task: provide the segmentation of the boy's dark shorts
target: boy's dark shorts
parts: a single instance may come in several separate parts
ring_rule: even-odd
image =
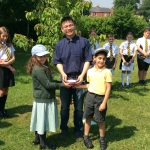
[[[104,95],[99,95],[92,93],[88,92],[86,96],[85,102],[85,106],[84,111],[85,109],[83,116],[83,120],[86,119],[90,118],[94,116],[96,122],[97,121],[99,123],[101,122],[105,122],[106,113],[107,111],[107,106],[106,109],[101,112],[99,111],[99,107],[103,101],[104,97]]]

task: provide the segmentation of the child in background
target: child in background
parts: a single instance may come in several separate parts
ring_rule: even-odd
[[[124,81],[125,75],[127,72],[127,77],[126,86],[129,87],[130,81],[130,77],[131,73],[133,70],[134,63],[134,59],[136,54],[136,44],[132,41],[133,39],[133,34],[130,32],[129,32],[126,37],[127,41],[121,43],[120,48],[119,46],[120,50],[121,60],[120,64],[120,68],[122,71],[121,80],[122,78],[122,87],[124,87]]]
[[[94,56],[94,60],[95,62],[94,67],[88,70],[87,75],[87,81],[90,83],[87,85],[81,85],[77,87],[80,88],[88,88],[88,92],[86,96],[85,103],[85,108],[83,117],[84,125],[84,145],[89,149],[94,147],[91,140],[90,141],[89,135],[91,124],[91,119],[93,118],[93,114],[95,116],[95,120],[96,120],[99,126],[99,133],[100,137],[99,142],[100,142],[101,150],[106,150],[105,130],[105,119],[107,108],[107,102],[109,98],[111,87],[112,78],[112,74],[110,70],[106,68],[105,67],[105,63],[108,51],[108,50],[101,48],[100,48],[96,50]]]
[[[143,35],[143,37],[139,38],[136,43],[137,47],[138,54],[137,55],[138,72],[139,82],[139,84],[143,84],[142,85],[146,83],[146,80],[147,72],[149,68],[149,63],[146,61],[145,60],[150,57],[150,27],[146,27],[144,30]]]
[[[0,27],[0,117],[4,118],[8,117],[7,111],[5,110],[5,106],[7,98],[8,92],[8,88],[15,85],[14,76],[15,69],[10,65],[15,61],[15,57],[14,52],[15,50],[11,42],[8,30],[7,31],[6,27]]]
[[[115,37],[114,39],[114,35],[108,35],[108,43],[105,43],[103,46],[103,48],[108,50],[108,53],[106,61],[106,68],[110,69],[112,73],[113,75],[114,73],[114,71],[116,67],[117,61],[118,52],[118,48],[116,44],[114,43]]]
[[[32,56],[29,61],[27,67],[27,69],[28,73],[32,75],[33,85],[33,95],[34,99],[32,111],[31,122],[30,127],[30,131],[34,131],[35,133],[35,138],[33,142],[34,145],[40,144],[40,149],[50,149],[50,148],[54,149],[57,147],[53,144],[49,147],[47,146],[46,141],[46,131],[48,131],[55,132],[57,127],[58,127],[58,118],[57,107],[55,97],[55,89],[60,87],[61,85],[62,87],[62,83],[57,83],[53,82],[51,75],[51,71],[49,66],[48,63],[48,56],[49,52],[47,50],[45,46],[38,44],[32,48]]]

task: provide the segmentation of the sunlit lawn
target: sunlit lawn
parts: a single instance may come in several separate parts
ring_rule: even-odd
[[[127,88],[122,89],[120,76],[121,72],[117,66],[115,73],[113,81],[113,87],[111,97],[109,101],[108,107],[108,111],[106,120],[107,130],[106,135],[108,143],[108,150],[150,150],[150,75],[149,71],[147,76],[148,80],[147,86],[142,86],[137,84],[138,80],[137,75],[137,65],[135,61],[135,68],[131,78],[132,80],[132,87],[127,89]],[[16,75],[16,86],[10,89],[9,95],[6,108],[11,116],[9,119],[4,119],[0,120],[0,150],[35,150],[40,148],[37,146],[33,146],[32,142],[34,134],[29,131],[30,118],[31,114],[32,104],[33,99],[32,96],[32,83],[31,78],[25,72],[25,65],[28,58],[30,54],[20,51],[16,52],[16,61],[15,66],[17,70]],[[49,133],[47,138],[49,143],[53,143],[57,144],[59,150],[82,150],[86,149],[81,141],[76,141],[73,132],[73,106],[71,106],[71,111],[69,125],[69,134],[67,138],[62,140],[59,136],[59,128],[57,133],[53,134]],[[93,125],[91,131],[90,135],[93,140],[94,146],[94,150],[99,150],[98,133],[98,129],[96,125]],[[58,100],[58,106],[60,109],[60,104]],[[59,90],[56,94],[59,95]]]

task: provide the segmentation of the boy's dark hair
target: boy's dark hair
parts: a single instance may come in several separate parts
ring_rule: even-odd
[[[146,27],[144,30],[144,32],[150,31],[150,27]]]
[[[107,52],[104,51],[100,51],[96,53],[95,56],[96,57],[100,54],[105,55],[103,56],[107,57]]]
[[[75,22],[71,16],[64,16],[61,20],[61,26],[62,24],[62,23],[68,21],[72,21],[75,25]]]
[[[113,34],[108,34],[107,37],[108,39],[112,37],[115,38]]]
[[[133,33],[132,32],[128,32],[127,35],[128,37],[128,35],[132,35],[133,37]]]

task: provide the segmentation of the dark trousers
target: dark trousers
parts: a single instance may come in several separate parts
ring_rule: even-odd
[[[83,101],[85,93],[86,92],[82,89],[66,88],[62,87],[60,90],[61,106],[61,121],[60,128],[62,131],[66,131],[68,128],[67,124],[68,124],[69,117],[70,103],[73,97],[74,103],[74,126],[75,132],[76,132],[80,131],[83,126],[82,120],[83,114]]]

